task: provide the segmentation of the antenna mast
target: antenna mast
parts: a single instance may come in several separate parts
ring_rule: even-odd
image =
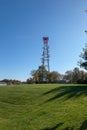
[[[42,60],[42,65],[45,66],[48,71],[49,73],[50,71],[49,58],[49,49],[48,42],[49,38],[47,37],[43,37],[43,47]]]

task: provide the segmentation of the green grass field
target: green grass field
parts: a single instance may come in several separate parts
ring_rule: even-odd
[[[62,85],[56,84],[44,84],[38,85],[33,84],[33,85],[12,86],[5,86],[1,87],[0,85],[0,130],[87,130],[87,85],[74,85],[66,84],[67,85],[60,84]]]

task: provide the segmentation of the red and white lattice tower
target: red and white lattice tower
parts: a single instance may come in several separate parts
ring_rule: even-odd
[[[49,38],[47,37],[43,37],[43,47],[42,60],[42,65],[46,67],[46,69],[50,72],[49,58],[49,49],[48,42]]]

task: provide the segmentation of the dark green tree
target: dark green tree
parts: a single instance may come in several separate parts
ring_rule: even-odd
[[[46,69],[45,66],[41,65],[40,67],[39,65],[38,72],[39,83],[49,82],[48,81],[48,77],[49,73]]]
[[[72,83],[78,83],[78,82],[80,79],[80,72],[79,67],[78,69],[77,67],[73,69],[72,78]]]
[[[52,83],[57,83],[61,80],[61,76],[58,72],[54,71],[53,71],[49,73],[49,82]]]
[[[45,66],[41,65],[42,66],[39,66],[37,70],[35,70],[31,71],[31,75],[33,80],[33,82],[38,83],[43,83],[48,82],[49,77],[48,79],[49,73],[46,69]]]
[[[67,70],[69,71],[66,71],[64,76],[63,79],[66,83],[72,83],[72,81],[73,71],[71,70]]]
[[[83,49],[83,51],[80,56],[81,58],[81,60],[79,62],[80,67],[82,67],[87,70],[87,43]]]
[[[71,70],[66,72],[64,78],[64,79],[66,82],[67,83],[87,83],[87,73],[85,71],[81,70],[78,69],[80,68],[75,67],[72,72]]]
[[[33,82],[36,83],[40,82],[39,81],[39,79],[38,70],[32,70],[31,73]]]

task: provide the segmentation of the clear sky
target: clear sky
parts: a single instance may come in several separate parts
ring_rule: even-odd
[[[79,60],[79,56],[82,51],[82,49],[87,41],[87,36],[84,32],[85,29],[87,29],[87,13],[84,12],[87,8],[87,0],[0,0],[0,80],[7,78],[10,79],[26,80],[30,75],[31,70],[33,70],[37,69],[40,64],[41,66],[41,57],[43,44],[42,37],[44,36],[48,36],[49,38],[50,54],[50,70],[52,71],[54,70],[59,72],[60,73],[64,73],[68,70],[71,70],[75,68],[73,67],[77,67],[77,61]]]

